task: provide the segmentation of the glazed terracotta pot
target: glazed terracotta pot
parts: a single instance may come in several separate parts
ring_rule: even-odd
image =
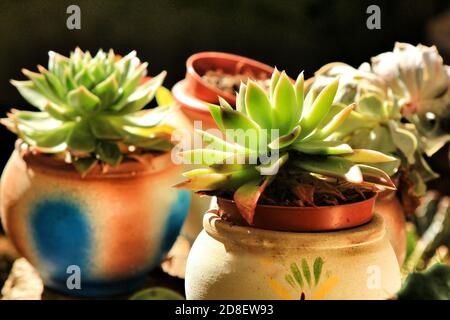
[[[148,271],[159,264],[174,242],[185,219],[190,204],[190,192],[170,188],[178,179],[182,168],[173,164],[169,153],[156,156],[146,156],[146,164],[128,160],[104,173],[98,165],[84,179],[71,165],[45,155],[36,155],[15,149],[4,170],[1,182],[1,205],[3,226],[20,253],[36,267],[47,286],[73,295],[88,296],[108,296],[134,290],[141,285]],[[79,267],[81,289],[69,289],[66,284],[67,278]]]
[[[406,223],[404,210],[394,192],[390,191],[386,191],[379,194],[375,203],[375,212],[381,215],[384,219],[386,223],[387,234],[397,257],[398,262],[401,267],[406,258],[407,244]]]
[[[376,213],[368,223],[349,229],[323,232],[297,232],[275,231],[233,224],[219,217],[217,210],[210,210],[204,217],[203,223],[204,229],[197,238],[188,257],[185,286],[187,299],[284,299],[288,300],[311,299],[387,299],[397,292],[401,284],[400,272],[396,257],[387,237],[383,218]],[[273,215],[281,214],[281,211],[272,211]]]
[[[202,121],[203,129],[215,128],[216,126],[208,110],[207,103],[218,103],[218,96],[222,97],[232,105],[235,105],[236,100],[235,96],[219,89],[203,80],[202,76],[206,71],[220,69],[229,74],[235,74],[238,72],[250,71],[255,74],[265,74],[269,79],[273,71],[273,68],[260,62],[242,56],[219,52],[200,52],[189,57],[186,63],[186,77],[175,85],[172,90],[173,95],[178,104],[182,107],[183,112],[193,121]]]

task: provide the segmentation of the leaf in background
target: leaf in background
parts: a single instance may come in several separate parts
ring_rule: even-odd
[[[418,147],[418,143],[416,137],[410,132],[405,129],[399,127],[395,121],[391,120],[389,123],[389,127],[393,142],[396,146],[403,154],[410,164],[415,164],[415,159],[414,155]]]
[[[435,264],[427,270],[423,272],[414,272],[408,275],[401,290],[397,294],[397,298],[400,300],[450,300],[450,266],[443,264]]]
[[[156,92],[156,99],[157,103],[159,106],[168,105],[172,105],[175,101],[171,93],[171,91],[163,86],[160,86]]]

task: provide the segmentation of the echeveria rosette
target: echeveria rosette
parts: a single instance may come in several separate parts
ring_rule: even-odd
[[[409,121],[415,125],[420,134],[420,138],[423,139],[424,151],[430,156],[440,149],[444,144],[450,140],[450,134],[441,128],[441,120],[450,118],[450,67],[444,64],[443,60],[435,46],[428,47],[420,44],[416,46],[406,43],[397,42],[392,52],[386,52],[372,58],[371,63],[372,72],[385,80],[393,92],[401,108],[401,112]]]
[[[328,117],[332,117],[335,113],[344,108],[346,104],[355,103],[355,107],[341,127],[333,134],[333,138],[340,139],[349,144],[354,148],[366,148],[379,151],[397,158],[397,161],[386,164],[376,164],[377,167],[384,170],[391,176],[398,172],[400,165],[408,170],[408,176],[413,182],[413,193],[415,197],[423,195],[426,190],[425,182],[434,179],[437,175],[431,170],[423,156],[425,147],[424,142],[419,131],[414,123],[404,123],[399,101],[392,89],[385,80],[378,75],[373,73],[369,64],[365,63],[356,69],[344,63],[334,62],[326,65],[316,72],[314,78],[310,83],[309,90],[313,94],[320,92],[327,85],[339,77],[340,85],[333,106]]]
[[[107,54],[101,50],[94,56],[77,48],[69,57],[50,51],[48,69],[38,65],[39,74],[23,69],[24,75],[28,77],[27,81],[10,81],[25,99],[40,111],[21,111],[13,109],[2,122],[31,148],[38,152],[54,154],[64,154],[83,175],[99,161],[112,166],[118,165],[129,148],[150,151],[162,151],[171,149],[170,138],[173,128],[163,123],[163,119],[170,111],[170,105],[149,109],[143,109],[153,98],[160,88],[166,74],[164,71],[150,80],[144,81],[147,71],[147,63],[141,63],[134,51],[121,58],[115,55],[111,49]],[[162,90],[160,100],[167,100]]]
[[[210,105],[210,111],[218,127],[222,132],[224,139],[217,137],[206,132],[200,131],[204,140],[210,144],[206,147],[181,152],[180,156],[188,163],[198,160],[209,168],[194,169],[183,174],[187,179],[177,187],[190,189],[198,192],[207,191],[230,191],[240,212],[248,223],[252,223],[255,208],[261,195],[275,178],[278,172],[287,166],[321,177],[331,177],[346,180],[355,185],[395,187],[387,174],[371,165],[375,163],[392,162],[396,159],[376,151],[361,149],[352,149],[348,144],[330,138],[350,114],[355,105],[348,105],[331,117],[328,116],[339,84],[337,80],[328,85],[316,96],[312,93],[304,96],[304,80],[302,72],[294,83],[285,73],[275,70],[272,76],[269,92],[265,92],[256,82],[250,80],[246,85],[242,83],[238,93],[236,111],[224,100],[220,98],[220,105]],[[249,139],[242,139],[244,132],[253,132],[257,140],[257,144],[251,144]],[[265,134],[266,130],[277,130],[280,136],[271,139],[271,134]],[[269,162],[260,161],[275,154],[278,156]],[[252,163],[248,160],[255,156],[259,161]],[[237,158],[246,161],[236,162]]]

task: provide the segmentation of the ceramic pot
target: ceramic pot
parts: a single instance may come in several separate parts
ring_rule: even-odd
[[[217,128],[208,110],[207,103],[218,103],[218,96],[222,97],[232,105],[235,105],[236,100],[235,96],[217,88],[201,78],[209,70],[215,70],[220,69],[229,74],[236,74],[237,71],[241,72],[250,71],[255,74],[265,74],[269,79],[273,71],[272,67],[252,59],[237,55],[219,52],[200,52],[189,57],[186,63],[186,77],[175,85],[172,90],[173,96],[184,112],[192,121],[202,121],[202,125],[203,129]]]
[[[384,219],[386,223],[387,234],[393,248],[397,257],[398,262],[401,267],[406,258],[407,244],[406,224],[405,213],[403,208],[395,194],[395,192],[389,191],[385,191],[378,196],[375,205],[375,212],[381,215]]]
[[[103,174],[99,165],[82,178],[73,166],[45,155],[22,153],[16,148],[7,164],[2,175],[0,192],[1,196],[2,222],[7,233],[19,252],[37,269],[47,286],[73,295],[86,296],[109,296],[134,290],[141,285],[148,271],[159,264],[174,242],[185,219],[190,204],[190,193],[170,188],[178,179],[182,168],[173,164],[169,153],[146,157],[147,164],[134,161],[127,161]],[[69,289],[67,285],[68,277],[77,270],[79,270],[81,289]]]
[[[311,299],[387,299],[397,292],[401,285],[400,272],[396,257],[387,237],[383,218],[376,213],[369,223],[349,229],[325,232],[291,232],[275,231],[233,224],[220,218],[214,209],[204,215],[204,229],[194,243],[188,258],[185,285],[187,299],[263,299],[284,299],[288,300]],[[273,212],[274,216],[280,212]]]

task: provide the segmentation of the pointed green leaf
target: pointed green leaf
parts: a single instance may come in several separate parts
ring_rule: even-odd
[[[296,97],[294,88],[289,78],[283,71],[274,92],[273,105],[273,123],[272,127],[280,129],[280,134],[283,135],[289,132],[291,128],[292,119],[293,115],[298,115],[298,109]]]
[[[346,107],[335,115],[331,120],[325,123],[320,125],[321,128],[316,131],[311,137],[310,139],[313,140],[322,140],[326,138],[337,130],[344,122],[348,117],[352,111],[354,107],[354,104],[353,104]]]
[[[226,152],[217,150],[209,149],[192,149],[194,150],[183,151],[177,154],[182,158],[186,164],[199,164],[203,165],[222,164],[228,159],[236,156],[236,154],[232,152]]]
[[[350,182],[357,183],[361,183],[363,179],[361,171],[358,166],[347,160],[340,157],[332,156],[324,158],[307,159],[297,160],[293,160],[292,164],[308,172],[316,173],[328,176],[342,178]]]
[[[246,93],[245,98],[245,104],[247,113],[253,121],[255,121],[261,128],[266,129],[270,129],[272,125],[272,108],[269,100],[264,90],[255,82],[250,80],[247,85]]]
[[[304,75],[303,71],[302,71],[297,78],[297,79],[294,86],[296,99],[297,103],[297,113],[294,114],[292,119],[291,126],[292,127],[293,127],[297,126],[301,118],[303,112],[304,96]]]
[[[275,67],[271,77],[269,93],[270,93],[270,98],[273,103],[273,100],[275,89],[277,85],[281,74],[277,68]]]
[[[324,117],[330,110],[339,84],[337,79],[328,85],[322,90],[314,101],[310,108],[302,119],[301,121],[302,131],[301,136],[306,137],[310,133],[317,127]]]
[[[259,146],[259,142],[260,128],[257,123],[256,123],[245,115],[241,113],[234,110],[227,110],[222,108],[220,109],[221,115],[221,119],[226,136],[227,140],[231,140],[236,142],[240,144],[244,147],[252,149],[257,149]]]
[[[77,111],[82,114],[86,114],[91,113],[97,110],[100,105],[100,99],[89,91],[86,87],[82,86],[78,88],[69,92],[67,97],[70,104]]]
[[[100,160],[112,166],[117,166],[122,160],[123,156],[117,144],[117,143],[105,141],[100,141],[97,146],[95,151],[98,156]]]
[[[110,106],[115,100],[118,94],[118,92],[119,86],[115,75],[113,74],[106,79],[98,84],[94,87],[93,92],[101,101],[102,107],[104,108]]]
[[[35,84],[31,80],[25,81],[21,81],[11,80],[11,84],[15,86],[18,90],[21,95],[27,102],[41,110],[43,110],[49,100],[38,90]]]
[[[352,149],[349,145],[339,141],[300,141],[291,145],[292,148],[296,150],[307,154],[318,155],[331,155],[350,154],[354,151]]]
[[[78,172],[81,173],[82,177],[86,176],[86,175],[98,162],[96,158],[92,157],[88,157],[84,158],[78,158],[72,162]]]
[[[225,133],[225,131],[222,120],[222,116],[221,107],[213,104],[208,104],[208,108],[212,117],[214,120],[218,128],[224,133]]]
[[[171,91],[163,86],[162,86],[157,89],[156,96],[155,96],[158,106],[171,105],[172,105],[175,101],[171,93]]]
[[[288,134],[284,136],[278,138],[273,141],[269,144],[269,148],[272,149],[281,149],[286,147],[290,145],[297,139],[300,134],[301,130],[300,126],[297,126]]]
[[[81,120],[75,124],[72,130],[69,135],[67,142],[68,147],[72,150],[78,151],[91,152],[95,150],[96,146],[96,142],[95,138],[91,132],[89,124],[86,120]]]
[[[237,95],[236,100],[236,110],[238,111],[246,114],[246,107],[245,103],[246,91],[247,87],[246,87],[245,83],[241,82],[239,92]]]
[[[356,163],[371,163],[388,162],[395,161],[398,159],[396,158],[374,150],[362,149],[353,149],[353,154],[343,156],[343,158]]]
[[[270,182],[273,180],[273,176],[268,176],[264,178],[259,178],[249,182],[239,187],[234,194],[233,198],[239,211],[241,215],[246,221],[248,224],[252,225],[254,217],[255,209],[258,201],[261,195]]]
[[[380,185],[389,189],[395,190],[396,188],[395,184],[392,181],[388,175],[383,171],[379,169],[372,166],[364,165],[358,165],[363,175],[364,182],[373,184]]]

